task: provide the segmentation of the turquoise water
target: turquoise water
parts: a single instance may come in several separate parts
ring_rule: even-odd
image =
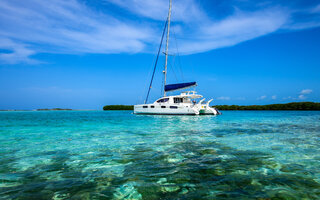
[[[224,111],[222,116],[136,116],[128,111],[51,111],[47,112],[0,112],[0,199],[320,199],[320,111]]]

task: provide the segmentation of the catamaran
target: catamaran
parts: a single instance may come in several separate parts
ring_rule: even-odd
[[[134,106],[134,114],[142,114],[165,115],[198,115],[202,114],[207,115],[217,115],[221,114],[218,109],[214,108],[209,105],[212,99],[206,102],[202,95],[197,94],[196,91],[189,91],[183,92],[179,95],[167,96],[167,92],[171,92],[179,90],[183,90],[188,88],[197,86],[197,82],[192,82],[172,84],[166,84],[167,79],[168,53],[170,30],[170,25],[172,4],[172,0],[169,0],[169,11],[168,15],[163,32],[158,53],[156,60],[155,65],[153,72],[152,77],[145,102],[145,104],[137,105]],[[156,67],[161,49],[164,36],[166,30],[167,30],[165,54],[165,64],[163,74],[164,74],[163,97],[162,97],[151,104],[147,104],[149,95],[151,89]]]

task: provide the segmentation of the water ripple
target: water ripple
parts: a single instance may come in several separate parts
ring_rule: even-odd
[[[249,111],[224,112],[223,116],[134,116],[130,111],[115,112],[0,112],[0,199],[7,199],[205,199],[320,199],[320,126],[319,122],[320,112],[264,111],[259,112]]]

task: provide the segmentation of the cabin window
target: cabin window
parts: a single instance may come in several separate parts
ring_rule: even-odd
[[[148,106],[143,106],[143,108],[148,108]]]
[[[161,108],[166,108],[166,106],[161,106]]]
[[[178,109],[178,106],[170,106],[171,109]]]
[[[174,103],[183,103],[183,98],[174,98]]]
[[[155,108],[155,106],[151,106],[151,108]]]
[[[159,100],[158,99],[157,103],[163,103],[168,101],[170,99],[168,98],[164,98]]]

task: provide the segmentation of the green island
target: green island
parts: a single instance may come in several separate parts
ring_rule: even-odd
[[[36,111],[70,111],[73,109],[59,108],[53,108],[51,109],[45,108],[41,109],[36,109]]]
[[[320,103],[312,102],[291,102],[293,103],[279,104],[259,105],[249,105],[243,106],[245,105],[219,105],[213,106],[221,110],[320,110]],[[133,110],[133,106],[131,105],[107,105],[103,107],[103,110]]]
[[[103,110],[133,110],[133,105],[107,105],[103,107]]]

